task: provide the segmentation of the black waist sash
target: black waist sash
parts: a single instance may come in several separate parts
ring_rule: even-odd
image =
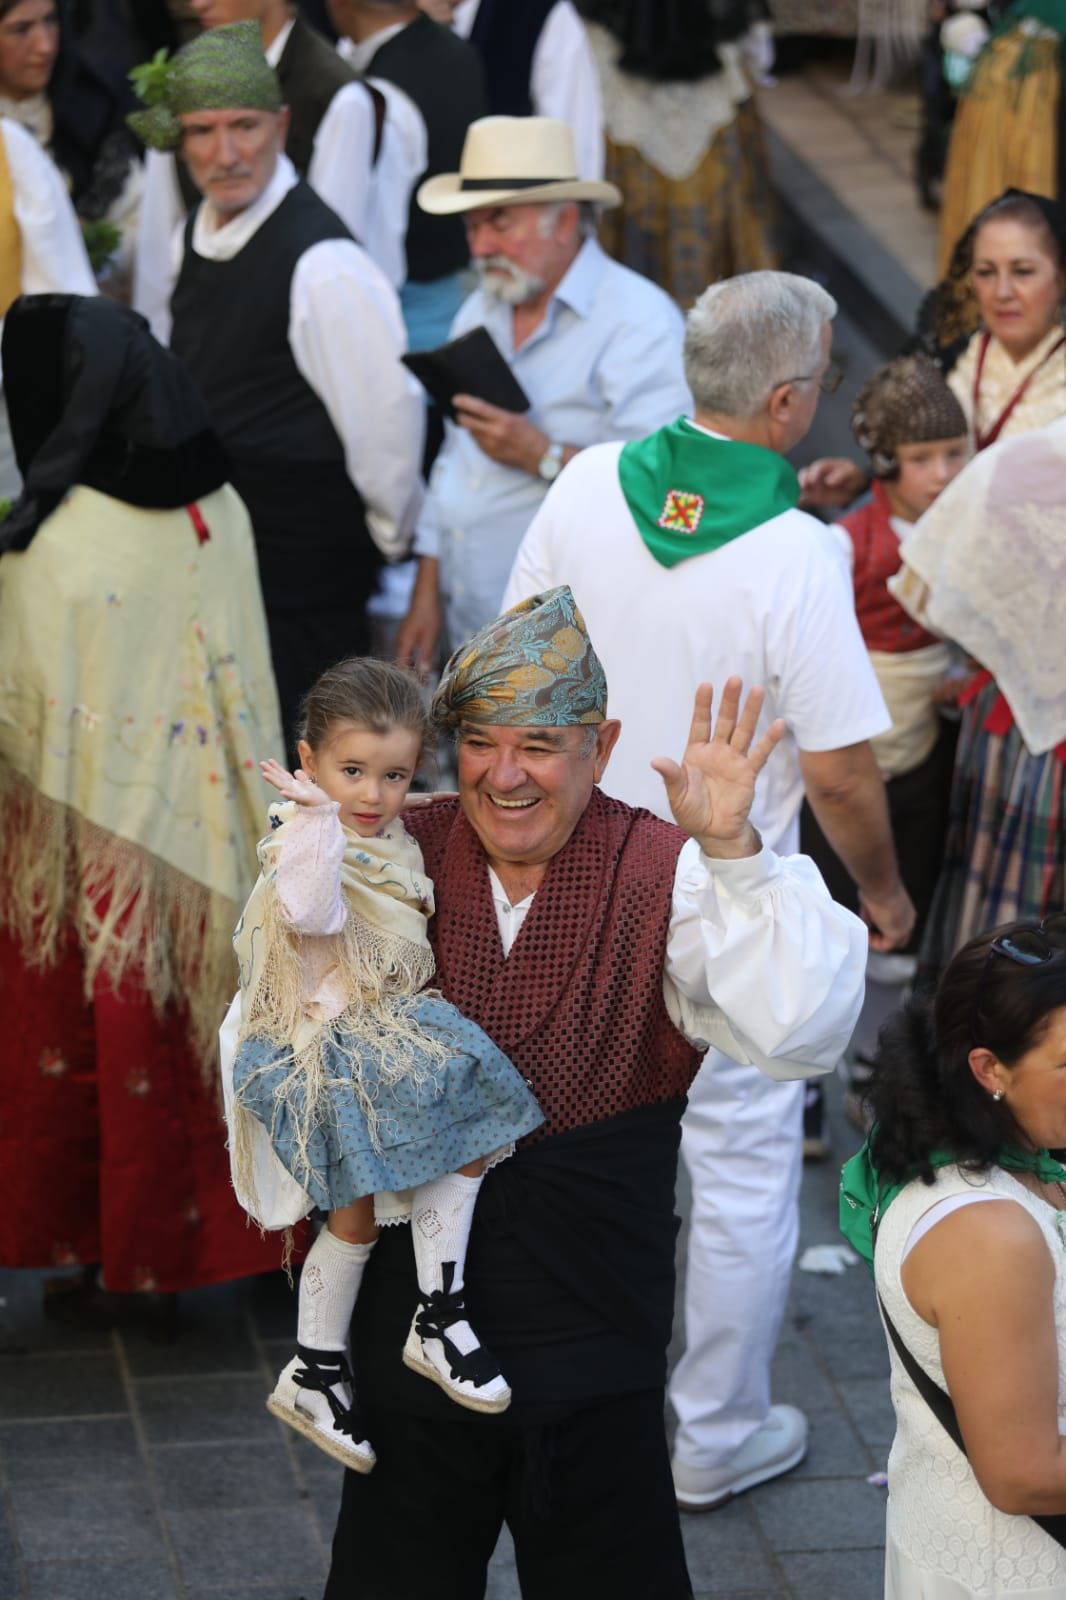
[[[514,1393],[510,1419],[550,1418],[605,1397],[663,1386],[674,1307],[677,1222],[673,1202],[683,1099],[645,1107],[551,1137],[521,1151],[487,1174],[478,1200],[467,1263],[466,1302],[472,1325],[497,1357]],[[471,1412],[461,1412],[434,1386],[404,1368],[400,1356],[419,1295],[408,1228],[385,1228],[368,1265],[353,1324],[353,1353],[360,1392],[370,1407],[381,1404],[418,1414],[492,1422]]]

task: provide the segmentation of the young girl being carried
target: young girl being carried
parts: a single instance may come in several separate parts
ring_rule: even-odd
[[[263,762],[263,774],[288,803],[270,807],[272,831],[258,846],[262,873],[234,936],[241,977],[239,1040],[226,1093],[233,1170],[238,1196],[255,1220],[273,1227],[317,1209],[329,1213],[300,1273],[297,1354],[284,1369],[267,1404],[272,1413],[355,1471],[370,1472],[376,1460],[353,1400],[346,1341],[360,1282],[377,1235],[374,1194],[412,1189],[412,1235],[421,1300],[403,1351],[403,1361],[469,1409],[495,1413],[508,1407],[511,1390],[465,1317],[462,1293],[466,1247],[482,1173],[544,1120],[524,1080],[482,1030],[424,987],[435,969],[426,931],[434,894],[419,851],[399,817],[420,760],[430,721],[416,680],[377,659],[352,658],[326,672],[306,697],[300,771],[293,776],[273,761]],[[296,1205],[285,1217],[257,1188],[274,1184],[279,1162]]]

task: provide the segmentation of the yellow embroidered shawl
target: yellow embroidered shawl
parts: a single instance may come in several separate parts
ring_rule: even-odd
[[[80,485],[41,526],[28,550],[0,558],[0,802],[6,823],[0,835],[0,922],[21,941],[27,959],[44,964],[54,960],[67,926],[75,928],[85,959],[87,988],[101,971],[115,982],[135,974],[160,1010],[171,1003],[187,1006],[206,1074],[215,1080],[217,1028],[232,989],[231,931],[253,880],[264,789],[257,761],[283,746],[250,522],[238,496],[227,486],[198,502],[209,537],[201,543],[186,510],[142,511]]]

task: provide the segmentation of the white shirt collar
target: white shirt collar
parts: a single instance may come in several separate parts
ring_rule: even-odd
[[[280,154],[273,175],[266,187],[254,203],[231,219],[223,220],[209,200],[203,200],[197,209],[192,234],[192,249],[200,256],[213,261],[228,261],[242,249],[277,208],[298,181],[295,169],[287,156]]]
[[[693,418],[688,417],[684,419],[690,427],[710,437],[727,442],[734,442],[728,436],[710,429],[703,425]]]
[[[452,17],[452,28],[461,37],[469,37],[476,19],[480,0],[460,0]]]
[[[338,43],[337,49],[344,59],[359,73],[366,73],[375,55],[382,46],[410,25],[406,22],[399,22],[383,28],[361,42],[357,42],[349,38],[343,38]]]
[[[296,19],[291,17],[283,26],[270,45],[264,51],[268,63],[272,68],[276,69],[289,39]]]

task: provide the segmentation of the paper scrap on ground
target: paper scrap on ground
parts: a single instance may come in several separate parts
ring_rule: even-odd
[[[858,1263],[861,1258],[845,1243],[833,1243],[808,1247],[800,1257],[798,1264],[801,1271],[822,1275],[842,1275],[847,1268]]]

